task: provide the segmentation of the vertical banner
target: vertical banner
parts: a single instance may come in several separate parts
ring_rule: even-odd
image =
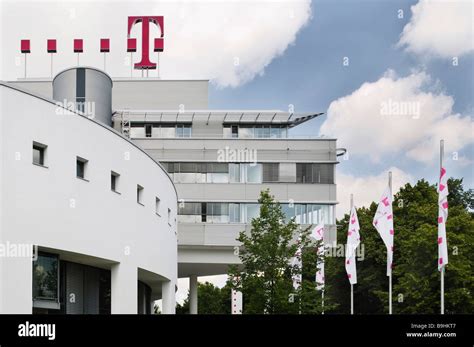
[[[243,301],[243,297],[242,292],[237,291],[233,289],[232,288],[231,295],[231,310],[232,314],[242,314]]]

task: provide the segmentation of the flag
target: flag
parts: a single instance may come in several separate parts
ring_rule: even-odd
[[[302,279],[302,272],[301,274],[302,266],[302,262],[301,257],[302,253],[301,242],[301,235],[300,235],[297,242],[298,246],[298,247],[293,258],[292,259],[292,264],[291,262],[292,267],[297,267],[299,273],[292,276],[293,286],[295,290],[299,289]]]
[[[445,168],[442,167],[440,171],[440,178],[438,188],[439,197],[438,200],[438,270],[440,271],[448,262],[447,238],[446,235],[446,223],[448,215],[448,201],[447,199],[448,195],[447,176]]]
[[[377,230],[381,237],[386,247],[387,251],[387,276],[390,276],[392,272],[393,262],[394,229],[393,223],[392,196],[390,187],[387,188],[381,198],[375,215],[373,221],[373,225]]]
[[[325,282],[324,267],[324,251],[325,249],[323,240],[324,232],[324,224],[319,224],[313,229],[312,233],[312,237],[317,241],[321,241],[321,242],[317,251],[318,253],[318,259],[323,258],[317,265],[317,270],[315,279],[318,290],[323,290]]]
[[[360,227],[355,207],[352,207],[350,215],[348,231],[347,236],[346,253],[345,266],[347,274],[350,284],[357,284],[356,259],[356,250],[360,243],[360,235],[359,233]]]

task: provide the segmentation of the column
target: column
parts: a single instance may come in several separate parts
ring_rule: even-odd
[[[111,314],[137,314],[138,310],[138,280],[137,267],[133,265],[120,263],[112,266],[111,271]]]
[[[162,314],[175,314],[176,304],[176,299],[175,295],[176,289],[176,282],[174,281],[166,281],[162,283]]]
[[[198,280],[196,275],[191,275],[190,278],[190,297],[189,301],[190,307],[189,305],[190,310],[189,314],[198,314]]]

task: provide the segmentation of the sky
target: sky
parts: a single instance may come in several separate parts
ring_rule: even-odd
[[[98,51],[99,37],[111,38],[111,52],[107,57],[107,72],[115,77],[130,77],[130,61],[126,49],[126,18],[130,15],[152,14],[165,16],[165,50],[160,56],[160,77],[164,79],[210,79],[209,106],[213,109],[274,109],[287,110],[292,107],[297,112],[322,112],[326,114],[294,129],[292,135],[324,136],[338,138],[338,147],[347,148],[347,155],[340,158],[336,176],[339,204],[336,210],[338,219],[348,212],[350,193],[354,194],[355,206],[366,206],[379,198],[387,184],[388,171],[392,171],[395,192],[406,183],[413,183],[422,178],[435,184],[439,170],[439,140],[445,139],[445,166],[450,176],[464,179],[465,188],[474,188],[473,162],[474,158],[473,116],[474,74],[473,0],[419,0],[354,0],[202,1],[180,1],[112,2],[108,1],[60,2],[0,0],[1,22],[0,80],[11,80],[24,76],[23,58],[19,51],[19,39],[30,38],[33,52],[28,56],[28,77],[46,77],[50,75],[50,57],[45,51],[46,38],[57,38],[59,53],[54,56],[53,74],[76,63],[76,57],[72,51],[72,40],[79,37],[85,40],[85,53],[80,56],[81,64],[103,68],[103,57]],[[186,280],[179,280],[178,300],[183,301],[188,289]],[[225,276],[216,276],[207,279],[221,286],[225,283]],[[133,29],[132,36],[138,35],[139,27]]]

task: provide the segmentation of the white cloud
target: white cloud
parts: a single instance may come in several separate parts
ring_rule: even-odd
[[[448,58],[455,57],[474,51],[473,22],[473,0],[437,1],[420,0],[417,4],[411,7],[412,15],[410,22],[404,28],[398,45],[406,47],[406,50],[419,55],[426,54]]]
[[[414,73],[406,77],[397,77],[393,71],[388,71],[383,77],[374,82],[367,82],[351,94],[340,98],[330,104],[325,122],[321,125],[320,134],[338,137],[340,146],[348,148],[349,155],[364,155],[377,162],[392,154],[405,153],[410,158],[423,163],[430,163],[436,158],[440,139],[445,139],[445,147],[448,152],[458,151],[468,144],[473,142],[472,129],[473,123],[470,117],[451,113],[454,102],[453,98],[436,89],[437,84],[431,80],[430,76],[423,72]]]
[[[58,51],[54,60],[55,72],[76,64],[76,57],[72,50],[72,39],[84,38],[84,52],[81,56],[81,64],[103,68],[103,58],[98,49],[98,42],[101,37],[109,37],[111,41],[111,51],[108,55],[107,70],[113,77],[130,76],[130,65],[126,64],[129,56],[126,52],[127,16],[132,15],[163,15],[165,20],[165,50],[160,56],[160,77],[166,79],[210,79],[220,86],[238,86],[263,73],[266,66],[285,51],[294,41],[298,32],[311,18],[311,0],[256,1],[165,1],[161,2],[151,1],[140,2],[138,13],[135,3],[103,2],[77,2],[9,1],[4,3],[5,9],[1,22],[8,31],[1,39],[4,62],[2,79],[14,79],[23,75],[23,66],[14,63],[22,63],[23,59],[19,52],[20,39],[31,38],[32,52],[28,58],[28,73],[30,77],[44,77],[50,74],[50,58],[45,49],[47,39],[55,37],[58,41]],[[139,61],[141,29],[139,24],[132,29],[132,36],[138,38],[138,51],[134,56],[135,62]],[[158,29],[152,25],[152,35],[159,35]],[[156,61],[156,53],[152,53],[152,60]],[[140,75],[140,71],[134,71],[135,77]],[[156,76],[156,72],[152,71],[150,76]]]
[[[350,194],[354,194],[354,204],[357,208],[364,207],[368,207],[373,201],[377,202],[388,185],[388,172],[392,171],[392,188],[393,194],[397,193],[399,189],[407,183],[412,183],[413,179],[412,176],[396,167],[392,167],[377,175],[365,176],[359,177],[339,172],[337,173],[338,195],[338,199],[339,203],[336,209],[336,218],[339,219],[343,218],[344,214],[348,214],[350,209]]]

